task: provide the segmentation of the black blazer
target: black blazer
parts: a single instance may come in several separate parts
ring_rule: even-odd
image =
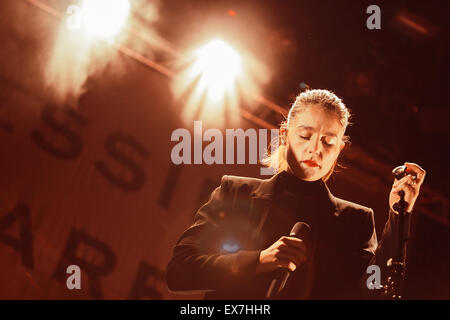
[[[263,299],[274,273],[256,274],[255,269],[261,251],[290,231],[274,233],[277,218],[274,213],[279,205],[274,198],[276,182],[283,173],[279,173],[267,180],[233,176],[223,176],[219,187],[214,190],[208,202],[201,207],[196,214],[194,222],[181,236],[174,248],[172,256],[167,266],[166,280],[169,290],[179,293],[188,293],[205,292],[205,299]],[[381,269],[382,278],[386,277],[386,261],[395,253],[397,215],[391,212],[385,226],[382,241],[378,244],[375,228],[373,210],[364,206],[334,197],[324,183],[324,195],[317,203],[318,210],[322,212],[319,231],[315,233],[315,251],[313,264],[298,269],[292,274],[298,274],[297,279],[291,277],[282,299],[342,299],[366,297],[365,293],[369,292],[366,286],[366,269],[368,265],[377,264]],[[405,230],[404,239],[408,236],[409,218]]]

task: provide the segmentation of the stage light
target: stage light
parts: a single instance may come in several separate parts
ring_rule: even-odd
[[[222,40],[212,40],[203,47],[197,50],[195,54],[196,60],[192,68],[192,73],[193,77],[200,76],[199,86],[199,90],[206,91],[211,100],[216,101],[224,98],[226,92],[232,92],[237,79],[240,75],[242,70],[241,58],[235,49],[234,49]]]
[[[79,6],[71,5],[66,9],[67,18],[57,34],[52,48],[48,55],[49,59],[45,71],[46,84],[51,88],[55,99],[62,101],[76,97],[83,91],[83,86],[87,78],[103,68],[117,57],[117,50],[113,44],[118,34],[127,22],[131,3],[127,0],[83,0]]]
[[[178,71],[172,82],[172,90],[176,99],[183,103],[183,108],[180,116],[186,124],[199,119],[212,126],[223,126],[227,120],[228,124],[237,125],[240,121],[239,107],[243,101],[247,105],[255,104],[255,97],[258,93],[260,84],[268,82],[269,74],[266,67],[260,63],[256,58],[243,48],[235,49],[223,40],[214,39],[201,46],[186,50],[181,59],[177,61]]]
[[[83,23],[84,30],[90,35],[94,37],[97,37],[111,41],[120,31],[126,23],[130,9],[130,5],[129,0],[84,0],[82,5]]]

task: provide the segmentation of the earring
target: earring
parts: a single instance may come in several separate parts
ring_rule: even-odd
[[[279,134],[281,142],[281,145],[285,145],[286,143],[286,136],[287,126],[286,122],[283,122],[280,126]]]

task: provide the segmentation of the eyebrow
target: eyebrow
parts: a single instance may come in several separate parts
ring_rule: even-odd
[[[310,126],[307,126],[301,125],[296,128],[298,129],[314,130],[315,130],[315,128]],[[330,132],[326,132],[325,135],[330,136],[337,137],[338,135],[334,133]]]

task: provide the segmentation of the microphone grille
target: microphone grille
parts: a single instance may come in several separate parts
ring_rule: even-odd
[[[311,228],[307,223],[301,222],[297,222],[292,229],[290,233],[291,238],[292,237],[296,237],[305,241],[306,242],[310,242],[312,237],[312,233]]]

